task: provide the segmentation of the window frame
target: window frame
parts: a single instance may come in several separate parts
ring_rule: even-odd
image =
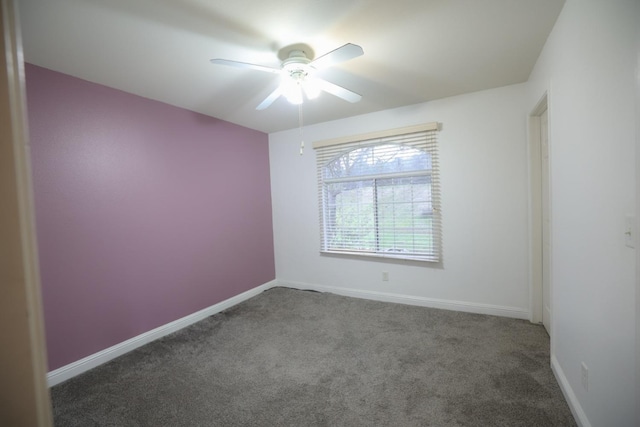
[[[421,125],[316,142],[312,146],[316,150],[321,249],[322,254],[359,256],[379,258],[388,258],[439,263],[442,259],[442,235],[440,201],[439,168],[437,134],[440,128],[439,122]],[[373,191],[379,181],[392,178],[416,178],[429,175],[430,182],[431,230],[427,236],[431,239],[431,252],[418,253],[386,252],[381,248],[379,235],[381,228],[378,223],[378,210],[385,204],[374,198],[374,216],[375,250],[366,250],[331,248],[328,239],[330,225],[327,225],[326,186],[331,184],[351,181],[362,182],[373,180]],[[338,158],[359,149],[390,144],[397,145],[421,150],[429,154],[431,167],[407,172],[384,172],[367,175],[325,179],[324,168]],[[412,226],[412,239],[415,240],[416,231],[421,231]],[[410,203],[415,203],[413,195]]]

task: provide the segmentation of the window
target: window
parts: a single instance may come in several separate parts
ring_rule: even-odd
[[[438,128],[437,123],[338,140],[323,141],[313,145],[317,153],[321,225],[321,251],[327,253],[340,253],[440,262],[441,250],[437,146],[436,136]]]

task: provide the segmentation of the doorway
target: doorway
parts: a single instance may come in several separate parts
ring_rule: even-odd
[[[550,174],[550,155],[549,132],[548,99],[546,93],[533,110],[529,118],[530,185],[531,202],[530,206],[531,232],[531,321],[535,323],[542,323],[551,337],[552,311],[551,265],[551,214],[550,203],[551,199]]]

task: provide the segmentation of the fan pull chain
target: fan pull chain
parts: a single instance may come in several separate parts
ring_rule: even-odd
[[[299,154],[303,156],[304,146],[303,123],[303,121],[302,104],[298,104],[299,110],[299,127],[301,144],[300,145],[300,150]]]

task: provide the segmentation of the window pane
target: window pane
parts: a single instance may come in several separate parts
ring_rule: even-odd
[[[329,247],[335,250],[375,251],[376,244],[375,229],[374,188],[373,180],[343,183],[329,184],[325,187],[325,221],[326,237]]]
[[[377,181],[378,194],[378,234],[379,244],[378,251],[383,252],[420,254],[421,253],[430,253],[433,245],[432,233],[432,206],[430,198],[431,192],[431,177],[410,177],[407,178],[381,179]]]
[[[343,154],[326,165],[324,169],[324,179],[330,179],[360,176],[379,175],[392,173],[418,171],[431,170],[431,154],[421,150],[397,144],[385,144],[381,145],[358,148]]]

